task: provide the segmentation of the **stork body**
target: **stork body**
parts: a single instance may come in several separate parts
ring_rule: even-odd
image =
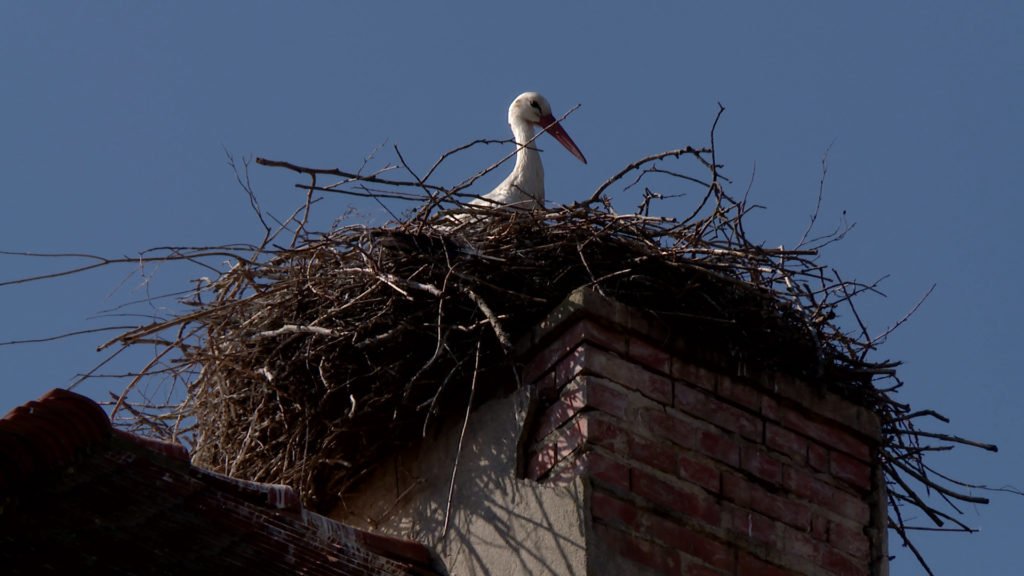
[[[536,135],[535,127],[545,129],[571,153],[585,164],[587,160],[568,134],[552,115],[550,105],[544,97],[535,92],[527,92],[518,96],[511,104],[508,111],[508,121],[514,136],[517,149],[515,166],[506,179],[492,191],[483,196],[472,201],[471,205],[494,207],[504,206],[526,210],[543,209],[545,200],[544,171],[539,152],[534,141]]]

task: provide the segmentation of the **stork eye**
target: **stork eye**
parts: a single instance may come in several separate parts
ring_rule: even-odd
[[[539,104],[535,99],[530,102],[530,106],[535,109],[539,112],[541,111],[541,108]]]

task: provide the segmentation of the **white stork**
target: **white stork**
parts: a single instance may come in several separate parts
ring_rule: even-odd
[[[471,205],[495,207],[506,206],[527,210],[542,209],[545,201],[544,180],[544,172],[539,152],[533,141],[535,134],[535,125],[545,130],[577,158],[585,164],[587,160],[572,139],[553,116],[549,102],[537,92],[526,92],[516,97],[509,107],[508,119],[517,147],[515,166],[507,178],[492,191],[470,202]]]

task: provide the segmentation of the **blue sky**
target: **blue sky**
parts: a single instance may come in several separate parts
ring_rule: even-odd
[[[225,161],[225,149],[237,156],[258,155],[305,164],[356,169],[378,145],[398,145],[411,164],[425,169],[443,151],[476,138],[507,138],[505,110],[513,96],[528,89],[544,92],[558,113],[583,104],[565,125],[590,162],[582,166],[550,140],[544,144],[550,202],[565,203],[588,196],[605,178],[636,158],[669,148],[704,144],[719,101],[728,107],[718,131],[718,154],[740,192],[753,176],[752,199],[766,206],[746,227],[755,241],[793,245],[814,206],[822,156],[831,144],[822,226],[834,225],[843,212],[857,225],[845,241],[830,248],[822,258],[851,278],[883,281],[885,296],[864,298],[859,309],[876,333],[904,315],[934,282],[938,288],[914,318],[891,337],[878,356],[904,360],[902,400],[952,417],[946,431],[1000,444],[999,455],[959,450],[937,461],[956,477],[993,485],[1024,486],[1024,389],[1017,369],[1024,312],[1021,301],[1020,169],[1024,92],[1024,4],[1008,2],[924,2],[828,5],[808,2],[632,3],[627,11],[620,3],[448,3],[291,3],[5,3],[0,10],[0,183],[0,250],[81,252],[128,257],[153,246],[255,241],[262,232]],[[0,341],[48,336],[111,322],[95,315],[124,301],[183,288],[196,271],[167,267],[105,269],[66,279],[0,288]],[[1018,574],[1024,499],[995,493],[992,506],[967,509],[967,522],[983,529],[976,535],[919,534],[920,545],[939,573]],[[4,375],[0,411],[20,404],[94,366],[101,335],[45,344],[0,347]],[[263,207],[283,217],[302,200],[290,174],[258,167],[252,174]],[[0,282],[60,268],[68,263],[3,255]],[[444,177],[453,180],[501,157],[498,148],[476,151]],[[324,227],[352,201],[332,196],[319,206]],[[894,575],[921,573],[909,553],[895,547]],[[378,206],[356,203],[361,219],[380,221],[386,216]],[[118,383],[100,381],[82,388],[99,399]],[[478,185],[486,192],[501,174]]]

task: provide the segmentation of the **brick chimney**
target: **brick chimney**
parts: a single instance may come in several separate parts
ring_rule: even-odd
[[[781,374],[750,373],[717,350],[702,350],[700,342],[680,342],[652,316],[582,289],[573,294],[520,345],[524,385],[510,395],[487,402],[470,415],[464,435],[461,422],[449,422],[444,431],[391,458],[346,495],[334,518],[433,546],[453,574],[554,574],[817,575],[887,575],[884,484],[873,460],[880,442],[880,424],[873,413],[824,389]],[[452,474],[460,439],[462,447],[453,485]]]

